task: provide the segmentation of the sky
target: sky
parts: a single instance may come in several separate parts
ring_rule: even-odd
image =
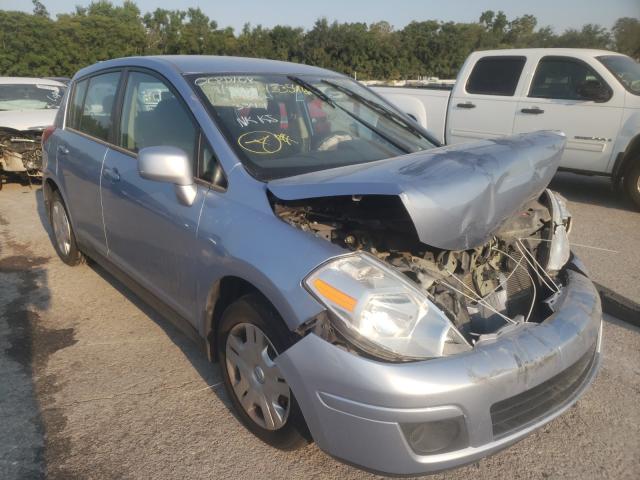
[[[289,0],[239,0],[235,2],[216,0],[203,1],[195,0],[134,0],[143,13],[159,8],[172,9],[186,9],[190,7],[199,7],[221,27],[231,26],[238,32],[246,22],[256,25],[261,24],[266,27],[282,24],[309,29],[320,16],[341,22],[364,22],[369,23],[385,20],[397,28],[402,28],[411,21],[432,19],[444,21],[469,22],[477,21],[483,10],[503,10],[509,19],[528,13],[537,16],[539,27],[551,26],[558,34],[568,28],[578,28],[587,23],[595,23],[610,28],[617,18],[624,16],[640,18],[640,0],[436,0],[317,0],[313,1]],[[73,11],[76,5],[87,5],[91,0],[41,0],[51,14],[66,13]],[[0,9],[31,11],[32,5],[30,0],[0,0]],[[121,0],[113,0],[113,4],[122,4]]]

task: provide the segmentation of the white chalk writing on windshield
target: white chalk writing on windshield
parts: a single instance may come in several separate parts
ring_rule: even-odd
[[[270,114],[256,114],[248,116],[243,115],[239,115],[235,118],[241,127],[246,127],[252,124],[272,124],[280,122]]]

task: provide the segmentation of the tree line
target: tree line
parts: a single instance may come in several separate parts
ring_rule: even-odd
[[[101,0],[52,18],[40,0],[33,0],[33,13],[0,10],[0,75],[25,76],[70,76],[79,69],[101,60],[134,55],[175,54],[198,54],[231,55],[277,59],[316,65],[352,75],[357,73],[358,78],[393,79],[427,76],[454,78],[469,52],[483,49],[537,47],[578,47],[612,49],[640,60],[640,20],[628,17],[618,19],[611,30],[590,23],[579,29],[569,29],[557,34],[549,27],[539,27],[534,15],[524,15],[510,20],[503,12],[484,11],[475,23],[442,22],[434,20],[415,21],[398,30],[385,21],[368,24],[330,22],[325,18],[318,19],[311,29],[279,25],[269,28],[247,24],[236,34],[231,27],[222,28],[198,8],[183,10],[158,9],[143,14],[133,1],[126,1],[120,6]]]

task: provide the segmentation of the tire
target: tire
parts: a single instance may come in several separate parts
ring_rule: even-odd
[[[282,450],[293,450],[308,444],[310,436],[303,415],[293,394],[272,361],[275,356],[293,344],[293,335],[285,326],[283,321],[273,307],[260,294],[249,294],[242,297],[227,307],[222,316],[217,341],[217,346],[224,384],[237,415],[248,430],[269,445]]]
[[[85,257],[78,248],[74,231],[68,216],[66,207],[58,191],[53,191],[51,201],[49,208],[49,218],[53,232],[52,232],[54,248],[63,262],[70,266],[75,266],[85,262]]]
[[[640,159],[637,160],[629,169],[625,174],[624,179],[624,187],[626,192],[629,197],[633,202],[635,204],[636,208],[640,210]]]

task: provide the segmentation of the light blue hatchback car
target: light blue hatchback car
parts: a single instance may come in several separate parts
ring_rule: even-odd
[[[75,74],[55,122],[44,134],[44,193],[56,250],[65,263],[75,266],[88,257],[100,263],[199,343],[211,360],[220,362],[225,385],[240,420],[261,439],[277,448],[292,449],[312,439],[328,454],[371,471],[405,475],[432,472],[471,462],[512,444],[565,411],[583,393],[595,375],[600,360],[601,308],[597,292],[567,242],[572,220],[562,197],[545,188],[556,170],[566,139],[560,132],[540,132],[443,148],[409,117],[352,79],[320,68],[281,62],[231,57],[167,56],[116,59],[92,65]]]

